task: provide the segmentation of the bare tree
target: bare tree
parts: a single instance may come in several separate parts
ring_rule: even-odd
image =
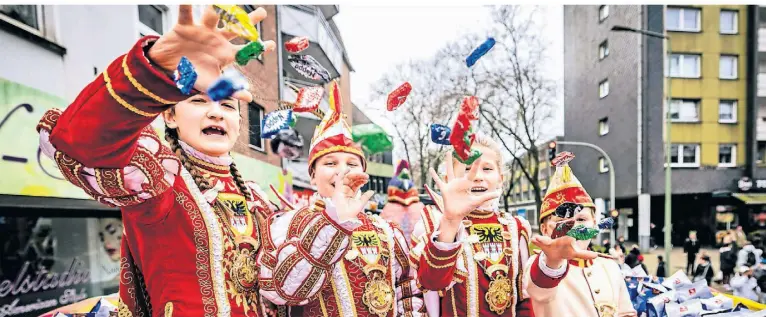
[[[542,71],[547,60],[545,50],[547,46],[540,31],[540,25],[536,24],[538,13],[536,8],[532,10],[518,6],[499,6],[491,9],[491,22],[486,34],[470,34],[452,43],[440,52],[438,59],[446,61],[453,65],[452,74],[448,81],[453,96],[460,92],[478,97],[480,101],[481,116],[478,129],[494,136],[512,159],[511,169],[517,168],[532,187],[538,211],[542,202],[542,196],[539,176],[540,156],[540,146],[547,136],[546,125],[550,123],[555,95],[555,82]],[[494,48],[471,68],[466,68],[464,62],[467,55],[482,42],[487,39],[487,35],[494,37],[496,41]],[[504,192],[506,211],[508,211],[508,200],[515,180],[511,180]],[[462,68],[453,66],[463,62]]]
[[[373,100],[383,100],[372,107],[380,112],[393,124],[396,139],[401,146],[396,151],[410,162],[414,178],[417,184],[421,186],[427,183],[429,177],[428,168],[437,165],[443,160],[443,156],[448,147],[433,144],[430,140],[430,123],[437,123],[447,124],[451,113],[445,101],[445,86],[440,79],[446,71],[438,67],[438,61],[432,58],[424,60],[411,61],[398,65],[391,71],[385,74],[373,87]],[[413,88],[404,105],[393,111],[385,111],[385,101],[388,94],[405,82],[409,82]]]

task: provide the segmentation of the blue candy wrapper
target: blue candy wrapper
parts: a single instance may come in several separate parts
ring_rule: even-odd
[[[268,113],[262,120],[261,131],[261,137],[263,138],[270,139],[277,135],[278,132],[289,127],[294,120],[293,113],[291,109],[287,109],[283,110],[280,110]]]
[[[184,55],[180,60],[176,70],[174,72],[174,81],[179,90],[185,95],[189,95],[191,92],[197,79],[197,74],[191,62]]]
[[[598,223],[598,228],[602,230],[612,229],[614,224],[614,220],[612,217],[608,217],[606,218],[605,218]]]
[[[442,145],[451,145],[449,140],[451,133],[451,128],[440,124],[431,124],[430,126],[431,138],[432,142]]]
[[[247,89],[249,85],[246,78],[238,71],[234,68],[229,68],[224,71],[223,75],[216,80],[208,89],[207,95],[215,102],[231,97],[236,91]]]
[[[491,49],[493,48],[496,43],[495,39],[490,36],[487,40],[478,47],[472,51],[470,55],[466,59],[466,65],[471,68],[475,63]]]

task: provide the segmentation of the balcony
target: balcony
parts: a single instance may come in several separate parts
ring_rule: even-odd
[[[339,40],[334,34],[329,24],[325,18],[328,15],[332,15],[331,8],[319,8],[325,6],[297,6],[287,5],[280,7],[282,42],[279,46],[283,50],[282,54],[284,69],[288,77],[310,82],[314,85],[323,83],[319,81],[313,81],[302,76],[291,67],[288,60],[290,53],[285,50],[283,43],[288,41],[294,37],[301,36],[308,37],[311,46],[299,54],[312,56],[329,72],[332,79],[339,77],[343,69],[343,50]]]

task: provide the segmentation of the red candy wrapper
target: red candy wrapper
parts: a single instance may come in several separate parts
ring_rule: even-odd
[[[294,104],[293,111],[296,112],[310,112],[318,109],[324,94],[324,88],[320,86],[316,86],[312,87],[304,87],[299,89],[296,100]]]
[[[461,106],[461,112],[466,113],[469,120],[477,120],[479,113],[478,114],[479,107],[478,98],[474,96],[465,97]]]
[[[302,51],[309,47],[309,41],[307,37],[295,37],[285,43],[285,49],[289,52],[294,54]]]
[[[405,102],[407,97],[411,93],[412,88],[409,82],[405,82],[405,83],[398,87],[388,95],[387,102],[387,110],[392,111],[399,107]]]
[[[461,161],[466,162],[471,156],[471,146],[475,138],[475,134],[469,133],[471,127],[470,116],[469,114],[461,110],[457,117],[450,136],[450,143],[453,145],[454,153]]]

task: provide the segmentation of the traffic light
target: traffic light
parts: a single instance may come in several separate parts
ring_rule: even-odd
[[[548,152],[549,160],[552,161],[556,156],[557,145],[556,141],[551,141],[548,145]]]

